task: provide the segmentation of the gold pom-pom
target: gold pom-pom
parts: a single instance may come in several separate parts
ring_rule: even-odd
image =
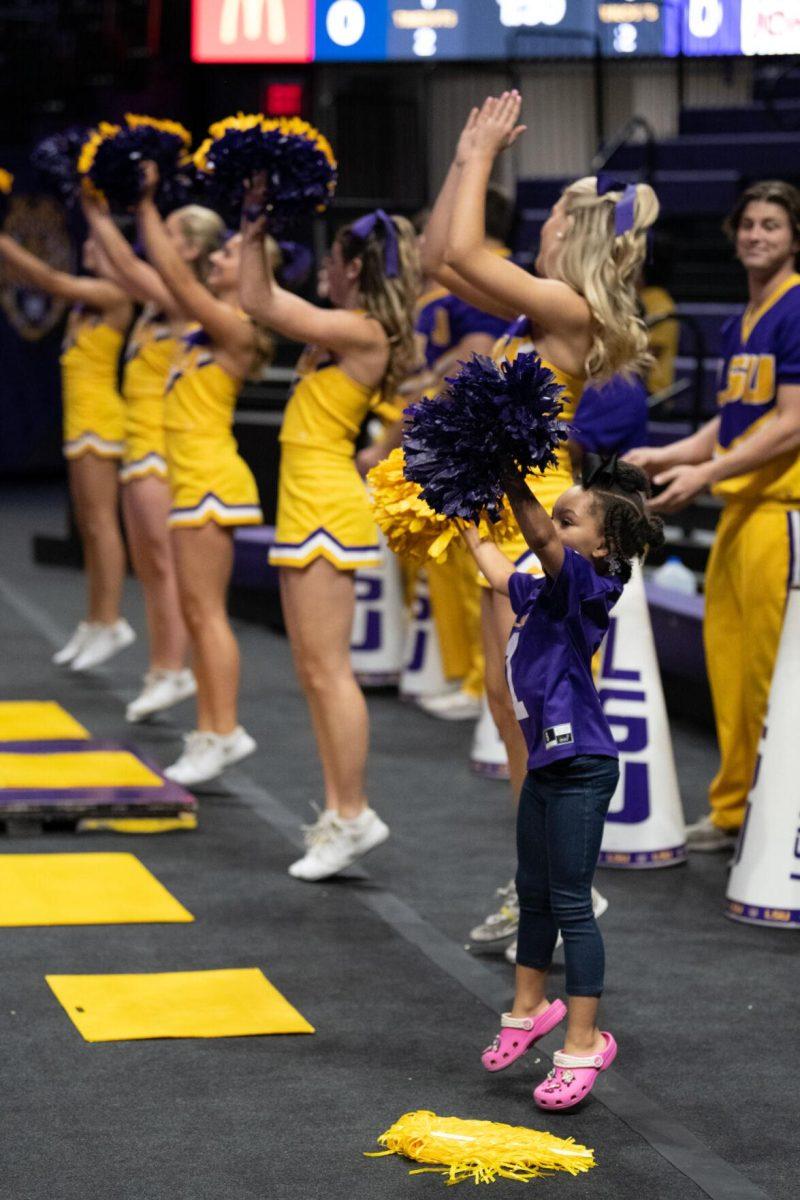
[[[427,558],[439,563],[445,561],[451,543],[460,536],[458,523],[436,512],[422,499],[420,486],[406,479],[404,473],[405,460],[402,448],[397,448],[368,473],[374,519],[384,534],[391,549],[399,556],[423,564]],[[478,527],[481,539],[502,540],[513,536],[519,531],[509,504],[505,501],[500,521],[492,522],[485,514],[480,521]]]
[[[401,557],[412,561],[423,562],[428,558],[438,561],[445,561],[450,543],[460,535],[457,526],[447,518],[434,512],[421,497],[419,485],[405,479],[403,449],[396,448],[369,472],[367,479],[370,486],[373,516],[386,537],[389,547]]]
[[[13,174],[4,168],[0,168],[0,193],[4,195],[9,195],[12,191],[14,180]]]
[[[491,1183],[500,1177],[525,1182],[562,1171],[574,1176],[586,1172],[596,1165],[593,1150],[578,1144],[572,1138],[562,1139],[545,1132],[486,1121],[441,1117],[429,1111],[422,1110],[407,1113],[377,1139],[386,1150],[367,1154],[368,1158],[395,1154],[430,1165],[412,1170],[409,1174],[436,1173],[445,1175],[447,1185],[470,1180],[475,1183]]]

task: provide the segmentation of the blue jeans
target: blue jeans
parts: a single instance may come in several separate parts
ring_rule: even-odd
[[[603,989],[605,959],[603,941],[592,910],[591,886],[600,851],[605,817],[619,778],[619,760],[608,756],[584,755],[558,761],[551,766],[529,771],[521,792],[517,823],[518,867],[516,881],[520,905],[517,964],[545,971],[550,966],[559,928],[563,936],[566,967],[566,992],[572,996],[600,996]]]

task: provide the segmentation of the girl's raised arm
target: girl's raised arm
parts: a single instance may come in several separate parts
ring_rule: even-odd
[[[498,303],[486,293],[469,282],[452,266],[446,262],[449,230],[452,222],[453,210],[461,171],[472,145],[473,134],[478,118],[478,108],[472,108],[458,142],[455,156],[436,200],[425,228],[421,254],[421,265],[424,274],[435,279],[455,295],[483,311],[487,311],[512,321],[519,313]]]
[[[481,541],[477,528],[471,524],[461,524],[462,536],[476,563],[488,581],[492,589],[506,596],[509,595],[508,580],[515,570],[514,565],[492,541]]]
[[[537,556],[545,573],[552,579],[556,578],[561,570],[564,558],[564,547],[557,535],[556,528],[551,518],[530,490],[523,476],[518,471],[508,472],[503,480],[508,498],[521,531],[528,546]]]
[[[263,215],[264,179],[257,179],[247,191],[242,212],[241,232],[243,241],[240,274],[240,297],[244,309],[253,319],[291,340],[325,347],[341,357],[348,353],[372,349],[376,342],[376,323],[353,311],[341,309],[323,309],[282,288],[276,281],[272,263],[265,249],[266,220]]]
[[[128,303],[128,297],[118,286],[108,280],[85,276],[77,276],[54,268],[21,246],[7,234],[0,233],[0,256],[13,274],[20,278],[31,287],[66,300],[72,304],[81,303],[100,312]]]
[[[111,217],[107,209],[93,196],[84,194],[82,198],[83,211],[89,227],[112,267],[116,280],[138,303],[154,303],[160,311],[173,318],[181,315],[177,304],[155,269],[138,257]]]
[[[506,310],[527,315],[535,324],[548,331],[561,332],[586,329],[590,319],[587,303],[565,283],[556,280],[538,279],[510,261],[492,253],[485,247],[485,198],[494,160],[501,151],[514,143],[525,127],[517,124],[522,100],[517,92],[509,92],[498,98],[488,97],[475,123],[470,149],[459,173],[449,230],[445,261],[465,280]]]
[[[253,334],[249,323],[245,322],[231,305],[217,299],[197,278],[189,265],[182,260],[165,229],[163,220],[153,200],[158,182],[158,170],[154,163],[145,161],[142,165],[143,187],[137,210],[137,222],[149,261],[155,269],[181,312],[201,325],[212,341],[234,355],[253,348]]]

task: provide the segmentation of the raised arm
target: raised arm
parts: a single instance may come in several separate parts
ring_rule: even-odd
[[[0,256],[12,273],[33,288],[64,299],[72,304],[81,303],[98,311],[107,311],[127,303],[127,297],[121,289],[107,280],[86,276],[77,276],[54,268],[21,246],[7,234],[0,233]]]
[[[473,108],[461,133],[454,158],[436,200],[425,228],[421,253],[421,263],[423,272],[426,276],[436,278],[439,283],[469,304],[512,321],[518,313],[498,303],[485,292],[471,284],[452,266],[445,261],[448,243],[448,237],[461,170],[472,144],[472,136],[478,117],[478,108]]]
[[[142,195],[136,209],[138,226],[149,261],[155,269],[183,315],[198,321],[212,341],[235,358],[253,349],[253,333],[248,323],[243,321],[232,305],[217,299],[197,278],[189,265],[181,259],[168,234],[154,201],[154,197],[158,182],[158,173],[154,163],[147,162],[142,165],[143,181]]]
[[[509,594],[508,580],[515,570],[514,566],[492,541],[481,541],[477,528],[473,525],[463,524],[461,528],[462,536],[476,563],[494,590],[506,596]]]
[[[182,315],[178,306],[156,270],[137,255],[108,212],[95,197],[84,194],[82,198],[83,212],[94,237],[110,263],[117,281],[138,302],[155,304],[161,312],[172,318]]]
[[[587,303],[565,283],[557,280],[537,279],[511,261],[492,253],[485,245],[485,197],[495,157],[504,149],[511,146],[525,127],[517,124],[521,101],[517,92],[510,92],[500,97],[487,99],[476,122],[470,149],[460,170],[448,233],[446,261],[465,281],[487,296],[494,305],[515,313],[523,313],[544,330],[559,333],[584,332],[590,325],[590,313]]]
[[[508,498],[521,531],[528,546],[537,556],[546,575],[552,579],[556,578],[561,570],[564,558],[564,547],[557,535],[556,528],[551,518],[530,490],[523,476],[517,471],[507,473],[503,480]]]
[[[302,343],[312,343],[329,349],[342,358],[350,354],[375,351],[380,334],[375,322],[364,320],[363,315],[345,309],[324,309],[282,288],[276,281],[272,264],[265,248],[266,220],[260,213],[263,207],[263,182],[259,181],[248,190],[243,207],[241,229],[243,239],[240,273],[240,300],[245,311],[257,321],[264,324],[290,340]]]

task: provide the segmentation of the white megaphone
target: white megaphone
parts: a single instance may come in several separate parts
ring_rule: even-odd
[[[399,691],[401,698],[414,700],[420,697],[441,694],[448,689],[443,670],[437,632],[433,618],[427,579],[424,570],[418,573],[415,583],[410,619],[406,635],[404,662]]]
[[[800,556],[794,555],[792,580],[770,692],[768,711],[753,782],[728,886],[726,915],[735,920],[774,927],[800,928],[800,741],[797,718],[800,695]],[[796,522],[796,545],[800,548],[800,512],[791,515]]]
[[[406,618],[403,600],[403,589],[399,565],[395,556],[388,548],[382,534],[378,534],[382,552],[382,562],[378,567],[360,568],[355,572],[355,608],[351,640],[351,664],[359,683],[364,687],[383,687],[397,684],[403,671],[406,636]]]
[[[491,713],[485,693],[482,702],[481,714],[475,727],[470,753],[470,766],[472,771],[484,777],[505,780],[509,779],[509,770],[507,752]]]
[[[651,868],[674,865],[686,860],[685,827],[670,732],[641,568],[634,563],[633,574],[614,610],[601,652],[602,666],[597,688],[620,755],[620,780],[606,819],[599,864],[606,867]]]

